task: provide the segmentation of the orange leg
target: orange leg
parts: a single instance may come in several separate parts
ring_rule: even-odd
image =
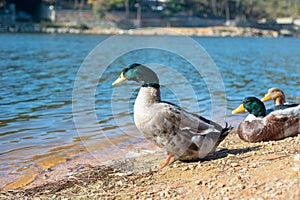
[[[160,169],[162,169],[167,166],[170,162],[170,161],[173,156],[174,155],[170,152],[168,152],[168,156],[166,160],[160,167]]]

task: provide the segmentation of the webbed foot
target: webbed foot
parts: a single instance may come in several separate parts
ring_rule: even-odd
[[[175,158],[174,158],[172,153],[170,152],[168,152],[168,156],[166,160],[164,160],[166,161],[160,164],[160,169],[162,169],[168,165],[169,164],[175,161]]]

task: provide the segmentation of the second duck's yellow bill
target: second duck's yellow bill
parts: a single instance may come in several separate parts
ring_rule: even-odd
[[[241,112],[245,112],[247,110],[245,109],[243,104],[242,103],[239,107],[232,111],[232,114],[236,114]]]
[[[119,77],[119,78],[115,80],[112,84],[112,86],[116,85],[123,82],[127,80],[123,73],[124,72],[122,72]]]
[[[263,102],[270,100],[272,99],[270,98],[272,98],[270,94],[266,94],[261,100]]]

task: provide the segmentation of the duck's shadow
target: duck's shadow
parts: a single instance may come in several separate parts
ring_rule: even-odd
[[[210,161],[219,159],[227,157],[229,155],[237,155],[259,150],[262,146],[255,146],[253,147],[242,148],[234,149],[230,149],[224,148],[218,151],[217,151],[211,155],[207,156],[204,158],[194,160],[190,161],[181,161],[184,162],[193,162],[206,161]]]

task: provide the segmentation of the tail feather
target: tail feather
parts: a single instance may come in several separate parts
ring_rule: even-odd
[[[216,144],[217,146],[226,138],[233,128],[231,125],[226,122],[225,123],[225,128],[223,128],[219,137],[217,144]]]

